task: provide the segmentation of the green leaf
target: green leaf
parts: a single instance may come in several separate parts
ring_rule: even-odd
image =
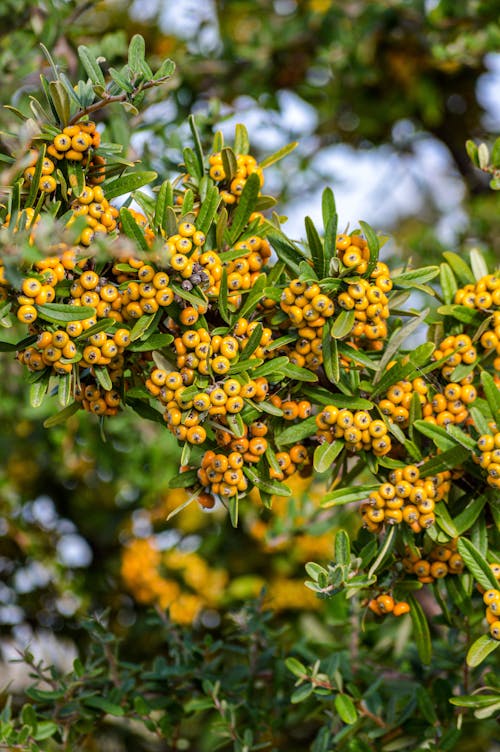
[[[338,217],[337,212],[334,194],[332,189],[330,187],[326,187],[322,194],[322,213],[323,225],[326,231],[327,224]]]
[[[49,381],[50,375],[48,372],[43,378],[36,382],[30,385],[30,402],[31,406],[35,408],[39,407],[42,403],[47,392]]]
[[[298,366],[292,363],[287,363],[282,369],[283,374],[287,377],[293,379],[297,381],[308,382],[312,383],[318,381],[318,377],[317,374],[309,370],[309,369]]]
[[[190,113],[188,120],[189,125],[193,138],[194,146],[194,150],[198,164],[198,170],[200,174],[200,177],[202,177],[204,172],[204,159],[203,150],[194,115]]]
[[[471,417],[474,422],[476,428],[480,435],[491,433],[491,431],[488,419],[479,408],[475,406],[470,406],[469,410]]]
[[[339,361],[337,340],[332,339],[331,334],[331,322],[327,322],[327,324],[323,327],[322,344],[323,368],[327,377],[331,383],[337,383],[340,379],[340,366]]]
[[[46,419],[42,425],[46,428],[50,428],[65,422],[70,417],[80,409],[80,404],[76,401],[66,407],[62,410]]]
[[[340,453],[344,447],[344,442],[339,440],[330,443],[332,444],[326,443],[317,446],[314,452],[313,465],[315,470],[320,473],[329,469],[334,461]]]
[[[312,694],[313,690],[313,684],[304,684],[293,691],[289,701],[293,704],[296,704],[305,700]]]
[[[438,724],[438,719],[433,701],[427,689],[422,685],[417,685],[416,692],[418,706],[422,714],[428,723],[432,725]]]
[[[96,312],[95,308],[86,306],[73,306],[65,304],[53,303],[48,303],[35,306],[40,317],[45,320],[54,323],[68,323],[68,322],[85,320],[94,316]]]
[[[203,166],[200,166],[198,159],[195,152],[190,147],[185,147],[183,150],[183,158],[186,171],[188,172],[190,176],[200,180],[203,175]]]
[[[301,252],[299,248],[282,233],[270,225],[271,229],[267,232],[267,238],[275,251],[280,261],[284,263],[291,273],[297,276],[300,274],[300,265],[306,258]]]
[[[116,323],[115,319],[109,318],[105,318],[99,320],[93,325],[87,329],[82,332],[83,333],[74,339],[78,343],[86,341],[91,336],[102,331],[109,331]]]
[[[473,140],[467,140],[465,145],[467,154],[469,158],[473,163],[477,167],[479,167],[478,148],[477,144]]]
[[[457,426],[449,424],[446,430],[449,436],[451,436],[460,444],[466,448],[470,450],[476,450],[476,441],[472,437]]]
[[[227,268],[223,267],[222,274],[220,284],[220,288],[219,295],[217,303],[217,307],[220,314],[223,320],[229,325],[231,318],[228,307],[228,297],[227,274]]]
[[[137,341],[128,346],[126,350],[133,352],[148,352],[156,350],[160,350],[169,345],[173,340],[173,335],[160,333],[152,334],[152,335],[143,341]]]
[[[479,250],[474,247],[470,252],[470,258],[472,271],[475,278],[478,282],[482,278],[488,275],[488,269],[487,265],[483,256]]]
[[[176,66],[173,60],[167,58],[163,61],[153,77],[154,82],[158,80],[171,77],[175,71]]]
[[[355,314],[354,310],[349,311],[343,310],[334,320],[330,329],[331,337],[335,339],[341,339],[350,334],[355,322]]]
[[[420,473],[421,477],[428,477],[447,470],[453,470],[459,467],[470,455],[470,451],[461,446],[455,446],[454,448],[446,450],[425,462],[420,468]]]
[[[249,153],[249,149],[250,147],[248,133],[245,125],[239,123],[235,126],[234,149],[235,154],[241,154],[245,155]]]
[[[461,537],[458,541],[457,548],[459,553],[462,557],[467,567],[477,582],[486,589],[494,588],[498,589],[498,583],[488,563],[481,553],[468,539]]]
[[[196,470],[187,470],[189,471],[182,472],[178,474],[169,480],[168,485],[169,488],[187,488],[191,487],[195,485],[197,481],[197,475]]]
[[[469,308],[465,306],[457,304],[452,304],[450,305],[445,305],[437,307],[437,313],[446,316],[450,316],[463,323],[470,324],[475,324],[479,322],[482,315],[475,309]]]
[[[59,80],[49,82],[49,87],[50,95],[60,123],[63,126],[67,125],[71,114],[71,105],[69,96],[63,83]]]
[[[232,244],[236,241],[247,224],[249,217],[255,209],[255,205],[260,189],[260,180],[257,173],[252,173],[246,181],[235,212],[232,218],[230,229],[230,236]]]
[[[267,282],[266,274],[262,273],[257,278],[250,293],[248,294],[244,303],[241,307],[238,313],[240,318],[247,317],[254,311],[260,302],[263,296],[263,292]]]
[[[458,442],[452,437],[448,433],[446,429],[440,426],[436,425],[424,420],[420,420],[415,423],[414,426],[418,431],[432,440],[437,447],[443,451],[455,448]]]
[[[464,695],[450,698],[449,702],[456,706],[471,708],[479,708],[486,707],[492,704],[495,704],[500,701],[500,697],[499,694],[473,694],[471,695]]]
[[[287,497],[291,495],[291,491],[287,486],[280,482],[270,480],[262,477],[256,469],[252,467],[246,466],[244,469],[244,473],[254,486],[263,491],[270,494]]]
[[[130,41],[128,51],[128,66],[132,74],[138,74],[142,72],[145,59],[145,40],[141,35],[135,34]]]
[[[36,741],[40,741],[51,738],[59,729],[56,723],[49,721],[40,721],[36,724],[36,728],[31,733],[32,738]]]
[[[209,230],[215,217],[220,200],[219,192],[215,186],[212,185],[208,188],[206,196],[200,208],[199,213],[196,219],[196,225],[197,229],[206,234]]]
[[[72,376],[71,372],[66,374],[58,377],[58,398],[59,404],[63,407],[67,407],[71,402],[73,396],[72,391]]]
[[[140,250],[145,251],[149,251],[149,247],[145,237],[143,229],[138,225],[133,215],[127,208],[124,207],[120,209],[120,216],[123,233],[136,243]]]
[[[367,269],[367,274],[371,273],[377,264],[379,256],[380,245],[379,238],[367,222],[360,221],[359,223],[367,242],[370,253],[370,258]]]
[[[412,594],[408,594],[407,601],[410,606],[410,614],[413,627],[414,638],[419,656],[422,663],[426,665],[430,665],[432,654],[432,645],[429,627],[425,614],[420,603]]]
[[[395,286],[400,287],[404,289],[411,288],[418,285],[422,285],[438,276],[440,272],[440,268],[437,266],[427,266],[397,274],[392,276],[392,279]]]
[[[392,526],[388,531],[381,547],[379,550],[375,559],[371,565],[368,574],[369,578],[375,575],[377,571],[384,563],[393,548],[396,535],[396,526]]]
[[[125,711],[121,706],[111,702],[102,696],[91,696],[89,697],[85,697],[82,701],[85,706],[103,711],[103,712],[114,716],[121,717],[125,715]]]
[[[341,693],[336,695],[334,702],[335,708],[339,716],[344,723],[351,725],[357,721],[358,715],[355,705],[351,698],[345,694]]]
[[[223,147],[220,152],[224,171],[225,175],[225,180],[230,182],[235,178],[238,168],[237,164],[237,160],[233,150],[229,147]]]
[[[295,676],[302,679],[308,676],[308,672],[305,666],[299,661],[292,657],[290,657],[285,660],[285,665],[288,670]]]
[[[174,201],[174,195],[172,183],[166,179],[161,185],[157,194],[154,215],[154,224],[157,229],[164,229],[166,232],[166,211],[168,207],[173,207]]]
[[[500,641],[494,639],[489,635],[482,635],[470,647],[466,657],[467,665],[474,668],[479,665],[495,650],[500,646]]]
[[[114,388],[107,368],[104,366],[95,366],[94,370],[97,380],[100,386],[106,391],[110,391]]]
[[[289,154],[298,146],[298,142],[294,141],[283,147],[262,161],[259,166],[264,169],[275,163],[283,158]]]
[[[461,256],[453,252],[444,252],[443,255],[448,263],[457,279],[463,284],[475,284],[475,278],[470,268]]]
[[[379,364],[378,376],[385,371],[387,365],[392,359],[395,353],[399,351],[403,343],[422,323],[430,311],[427,307],[417,316],[413,318],[406,324],[393,332],[385,347],[384,352]],[[376,384],[377,379],[374,380]]]
[[[317,403],[321,405],[334,405],[340,409],[344,408],[354,410],[369,410],[373,408],[373,402],[362,398],[357,398],[346,395],[336,393],[332,393],[320,387],[304,387],[302,391],[304,395]]]
[[[316,420],[313,415],[297,424],[288,427],[275,436],[276,444],[280,447],[292,444],[299,443],[306,438],[316,433],[317,429]]]
[[[344,530],[340,529],[335,535],[334,550],[334,561],[341,565],[346,565],[350,564],[350,539],[348,533]]]
[[[455,277],[450,267],[447,263],[441,263],[440,268],[440,283],[445,304],[451,304],[453,301],[458,288]]]
[[[320,279],[322,279],[328,275],[327,260],[324,251],[323,244],[316,228],[310,217],[305,217],[305,225],[308,243],[313,263],[313,268]]]
[[[481,382],[488,405],[491,411],[494,422],[500,427],[500,390],[493,378],[488,372],[484,371],[481,374]]]
[[[257,348],[259,346],[262,335],[263,328],[261,323],[258,323],[252,333],[240,354],[240,359],[246,359],[250,358]]]
[[[500,137],[497,137],[494,143],[492,148],[491,159],[492,166],[496,168],[500,168]]]
[[[46,153],[46,145],[42,144],[39,151],[39,155],[35,167],[35,171],[33,175],[28,196],[25,203],[25,208],[32,207],[34,206],[39,190],[39,185],[42,172],[43,163]]]
[[[455,525],[458,535],[461,535],[472,527],[481,513],[488,499],[488,494],[482,494],[473,499],[469,503],[461,513],[454,518]]]
[[[458,532],[455,525],[445,504],[437,504],[434,511],[437,525],[443,531],[451,538],[454,538],[458,536]]]
[[[130,333],[130,341],[133,342],[141,338],[142,336],[152,324],[156,317],[155,315],[147,314],[143,314],[135,323]]]
[[[105,196],[107,200],[111,200],[115,198],[136,190],[154,181],[157,177],[157,173],[153,171],[138,171],[140,172],[128,173],[105,184]]]
[[[327,493],[322,499],[321,506],[327,508],[333,506],[338,506],[354,502],[364,501],[372,491],[378,490],[380,484],[368,484],[364,485],[354,486],[350,488],[340,488]]]
[[[239,500],[237,495],[229,498],[228,502],[228,506],[231,523],[234,528],[236,528],[238,524]]]
[[[225,206],[222,206],[218,216],[216,227],[216,244],[217,248],[222,248],[224,245],[224,238],[226,234],[226,230],[228,225],[228,212]]]
[[[87,47],[81,44],[78,48],[78,55],[81,63],[92,83],[104,86],[106,85],[105,78],[97,60]]]
[[[360,350],[356,350],[345,342],[338,342],[337,344],[339,353],[370,370],[378,370],[378,363],[374,363],[372,359],[367,354]]]

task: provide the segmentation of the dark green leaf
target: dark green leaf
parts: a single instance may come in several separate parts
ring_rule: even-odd
[[[351,725],[357,721],[358,715],[356,708],[351,698],[345,694],[341,693],[336,695],[334,702],[335,708],[339,716],[344,723]]]
[[[432,655],[432,645],[429,627],[425,614],[420,603],[412,594],[408,594],[407,601],[410,606],[410,614],[412,622],[414,638],[421,662],[426,665],[430,664]]]
[[[370,258],[367,270],[367,274],[371,273],[377,264],[379,256],[380,245],[379,238],[367,222],[360,221],[360,226],[367,242],[370,253]]]
[[[53,303],[48,303],[35,306],[41,319],[54,323],[68,323],[68,322],[85,320],[94,316],[96,312],[94,308],[86,306],[73,306],[65,304]]]
[[[497,588],[498,584],[492,571],[483,555],[468,539],[461,537],[458,541],[457,548],[465,563],[468,569],[479,584],[486,589]]]
[[[104,87],[106,83],[104,75],[95,56],[90,51],[86,46],[80,45],[78,48],[78,53],[81,63],[92,83],[100,85]]]
[[[244,473],[254,486],[263,491],[270,494],[287,497],[291,495],[291,491],[287,486],[280,482],[274,481],[270,479],[262,477],[260,473],[253,467],[245,466],[244,469]]]
[[[132,173],[128,173],[107,183],[105,187],[105,195],[107,200],[111,200],[115,198],[136,190],[154,181],[157,177],[157,173],[153,171],[139,171]]]
[[[489,635],[485,634],[478,638],[472,645],[467,653],[466,662],[471,667],[475,667],[479,665],[495,650],[500,646],[500,641],[494,639]]]
[[[100,710],[108,714],[119,717],[124,716],[125,712],[121,706],[111,702],[102,696],[91,696],[83,698],[83,704],[88,707]]]
[[[330,330],[331,336],[336,339],[341,339],[350,334],[355,322],[355,313],[352,309],[351,311],[343,310],[339,314],[334,320]]]
[[[354,486],[350,488],[340,488],[327,493],[322,499],[321,506],[324,507],[338,506],[354,502],[357,502],[366,500],[370,493],[378,489],[380,484],[368,484],[364,485]]]
[[[484,370],[481,374],[481,382],[488,405],[491,411],[494,422],[500,427],[500,390],[497,384],[491,375]]]
[[[298,142],[292,142],[278,150],[274,153],[265,159],[260,163],[260,166],[263,170],[286,156],[290,153],[298,146]]]
[[[145,251],[149,251],[149,247],[145,237],[143,229],[138,225],[133,215],[127,208],[124,207],[120,209],[120,216],[122,229],[125,235],[126,235],[136,243],[140,250]]]
[[[343,449],[345,445],[343,441],[338,440],[331,443],[326,442],[316,447],[314,452],[313,463],[314,468],[317,472],[321,473],[329,469],[334,461]]]
[[[313,263],[314,270],[320,279],[322,279],[328,275],[327,261],[321,239],[310,217],[305,217],[305,225],[308,243]]]
[[[475,278],[470,268],[461,256],[453,252],[444,252],[443,255],[451,268],[456,278],[463,284],[475,284]]]
[[[233,215],[230,230],[231,243],[237,242],[236,241],[244,229],[250,216],[255,209],[255,205],[260,189],[260,180],[257,173],[252,173],[246,181],[237,206],[236,210]]]

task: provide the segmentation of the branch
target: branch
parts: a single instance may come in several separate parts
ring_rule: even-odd
[[[150,80],[142,84],[136,88],[130,93],[125,92],[120,95],[106,95],[101,99],[76,113],[69,121],[68,125],[73,125],[83,118],[84,116],[97,111],[107,106],[112,103],[120,102],[124,102],[128,100],[132,100],[142,92],[160,85],[164,83],[172,77],[169,75],[154,81]]]

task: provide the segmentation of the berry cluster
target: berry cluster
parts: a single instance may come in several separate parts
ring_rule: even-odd
[[[383,593],[372,599],[368,602],[368,608],[374,613],[379,616],[385,616],[389,614],[398,617],[403,615],[409,613],[411,609],[409,604],[405,601],[395,601],[393,596],[388,593]]]
[[[448,471],[444,471],[433,477],[421,478],[419,468],[415,465],[409,465],[393,470],[389,474],[389,480],[381,484],[377,490],[371,492],[367,501],[360,506],[364,526],[373,532],[377,532],[381,530],[384,524],[392,525],[404,522],[412,529],[414,533],[418,533],[434,524],[435,520],[434,510],[435,504],[445,498],[451,484],[449,480],[452,474]]]
[[[500,433],[495,429],[495,433],[485,434],[480,436],[477,441],[477,447],[480,452],[479,458],[474,458],[478,463],[487,473],[487,483],[494,488],[500,489]]]
[[[383,456],[389,453],[392,445],[386,424],[381,419],[373,419],[368,411],[364,410],[352,411],[346,408],[339,409],[334,405],[327,405],[316,416],[317,434],[319,439],[330,443],[336,440],[343,440],[349,452],[370,451],[376,456]]]
[[[209,156],[208,161],[210,167],[209,174],[212,179],[216,183],[219,190],[222,201],[227,205],[232,205],[238,202],[249,176],[254,173],[258,175],[261,187],[264,185],[264,175],[255,158],[247,154],[235,154],[236,168],[231,175],[226,174],[223,162],[223,158],[220,151]]]
[[[489,631],[491,636],[496,640],[500,640],[500,589],[491,588],[483,593],[483,601],[486,606],[486,610],[485,617],[489,625]]]
[[[402,562],[404,571],[409,574],[415,574],[418,580],[423,584],[429,584],[450,574],[461,574],[464,568],[464,562],[461,556],[456,549],[456,541],[452,541],[447,544],[435,545],[425,557],[421,549],[406,549]]]

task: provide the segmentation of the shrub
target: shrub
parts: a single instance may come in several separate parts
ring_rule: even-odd
[[[193,145],[184,147],[182,173],[171,182],[127,163],[118,144],[103,142],[94,116],[116,103],[135,113],[146,91],[169,80],[174,68],[167,59],[154,74],[145,59],[143,38],[133,37],[126,67],[105,77],[99,60],[82,46],[78,55],[88,78],[73,86],[49,55],[50,79],[42,75],[43,104],[36,98],[3,159],[10,182],[1,216],[0,321],[18,335],[1,343],[25,368],[32,405],[38,409],[48,394],[61,408],[44,421],[48,429],[64,424],[80,410],[98,416],[102,432],[127,408],[173,434],[181,457],[170,483],[180,504],[168,509],[169,518],[193,505],[217,515],[225,508],[234,527],[258,503],[269,509],[277,496],[278,515],[254,521],[243,533],[272,547],[273,525],[284,547],[302,548],[285,576],[278,574],[257,602],[234,617],[238,629],[222,629],[220,643],[174,625],[208,624],[206,613],[258,596],[268,577],[252,570],[234,572],[225,539],[238,533],[227,530],[217,553],[221,566],[208,565],[198,552],[161,549],[155,536],[129,540],[122,557],[122,580],[139,603],[156,606],[155,641],[173,641],[151,667],[121,658],[113,631],[96,622],[86,625],[92,650],[64,676],[24,655],[37,684],[26,692],[31,701],[13,721],[6,703],[0,733],[11,748],[66,749],[85,742],[106,718],[127,718],[176,748],[181,735],[203,726],[206,711],[215,711],[234,750],[299,746],[307,739],[313,750],[454,749],[462,731],[451,704],[472,709],[479,720],[493,716],[499,705],[498,681],[476,668],[492,656],[500,641],[499,489],[500,485],[500,278],[474,250],[469,260],[449,251],[440,266],[391,268],[378,257],[384,239],[363,221],[358,229],[340,231],[333,192],[326,188],[322,201],[323,231],[305,218],[307,243],[297,243],[286,236],[272,196],[263,194],[266,168],[287,155],[293,144],[257,164],[244,126],[237,125],[232,147],[216,132],[207,156],[193,116],[189,120]],[[315,611],[328,601],[313,622],[321,637],[329,623],[336,635],[327,649],[275,633],[265,608]],[[319,536],[339,523],[338,508],[356,509],[336,532],[332,562],[326,563]],[[320,514],[298,493],[320,476]],[[307,589],[297,582],[297,567],[306,562]],[[276,695],[281,719],[266,714]],[[249,664],[230,660],[249,651]],[[268,693],[257,699],[253,692],[265,684]],[[197,713],[191,728],[184,718]]]

